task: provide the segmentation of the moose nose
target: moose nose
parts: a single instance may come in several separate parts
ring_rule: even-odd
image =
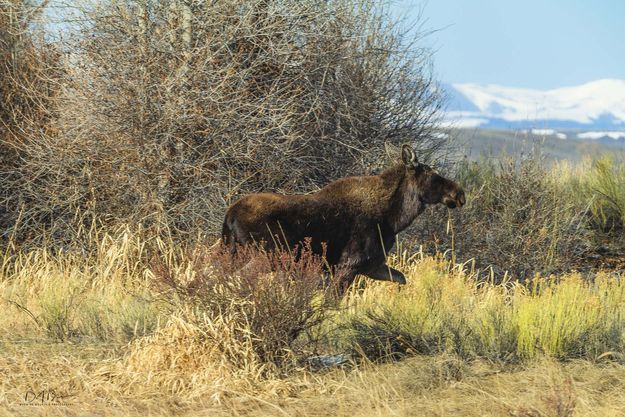
[[[461,190],[457,192],[456,196],[456,200],[459,207],[463,206],[466,202],[465,194],[463,190]]]

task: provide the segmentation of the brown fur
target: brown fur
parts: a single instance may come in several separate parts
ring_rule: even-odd
[[[237,245],[255,243],[261,244],[267,249],[272,249],[279,245],[285,245],[290,248],[301,243],[305,238],[311,238],[312,250],[319,255],[324,252],[329,266],[341,268],[344,272],[343,290],[351,284],[356,274],[364,274],[376,279],[405,283],[405,277],[399,272],[385,265],[385,252],[393,247],[396,235],[410,225],[428,204],[443,203],[452,208],[463,205],[465,201],[464,192],[458,184],[442,177],[425,165],[417,163],[411,148],[404,147],[403,163],[395,166],[375,176],[348,177],[332,182],[317,192],[305,195],[286,195],[263,193],[247,195],[236,202],[227,210],[223,227],[222,239],[234,253]]]

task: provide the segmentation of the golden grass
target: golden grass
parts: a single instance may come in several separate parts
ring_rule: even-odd
[[[622,353],[625,336],[625,284],[620,276],[602,272],[592,280],[584,279],[578,272],[555,277],[536,277],[525,285],[509,282],[496,285],[477,281],[472,273],[457,265],[450,273],[448,261],[404,254],[391,256],[390,262],[407,273],[408,285],[399,289],[380,282],[371,283],[366,289],[352,297],[348,314],[342,314],[341,319],[346,325],[352,343],[360,343],[366,353],[382,355],[386,353],[430,353],[453,352],[467,358],[484,357],[499,360],[524,360],[546,355],[562,359],[579,358],[593,359],[603,354]]]
[[[187,415],[403,416],[408,415],[441,416],[617,416],[625,414],[625,398],[621,394],[625,386],[625,366],[614,363],[594,363],[587,361],[560,362],[544,359],[522,366],[511,366],[480,360],[470,362],[451,355],[419,356],[383,365],[363,364],[356,368],[318,373],[301,371],[285,378],[248,382],[227,377],[216,380],[199,380],[187,390],[173,392],[145,382],[144,376],[138,378],[123,368],[122,352],[110,352],[104,347],[60,345],[25,346],[5,345],[0,360],[0,367],[4,371],[0,389],[0,415]],[[66,400],[69,406],[22,406],[24,393],[28,390],[38,391],[45,388],[70,395]]]
[[[625,194],[623,190],[625,186],[625,165],[622,158],[607,154],[596,160],[586,159],[581,163],[575,164],[566,161],[558,162],[549,174],[557,181],[561,190],[572,194],[573,198],[588,206],[585,209],[592,215],[592,220],[598,223],[607,230],[614,228],[621,228],[625,226]]]
[[[0,329],[0,336],[14,338],[49,336],[59,341],[78,336],[107,341],[126,341],[133,336],[151,333],[160,318],[168,315],[167,305],[156,299],[150,284],[151,276],[142,259],[145,255],[145,243],[127,230],[123,230],[114,236],[104,235],[94,254],[75,252],[54,254],[46,248],[12,254],[7,251],[2,260],[0,272],[0,297],[6,309]]]
[[[0,415],[310,415],[367,416],[414,415],[513,416],[624,415],[625,367],[622,363],[625,296],[621,277],[600,274],[595,281],[587,281],[577,274],[535,279],[530,285],[476,283],[469,266],[453,266],[441,259],[403,253],[391,257],[389,262],[406,273],[410,283],[401,289],[390,283],[371,282],[363,289],[353,289],[339,311],[318,329],[329,335],[328,351],[340,348],[349,351],[380,352],[381,356],[401,352],[403,360],[383,364],[356,357],[346,368],[314,371],[294,359],[287,370],[262,361],[252,347],[259,341],[239,317],[232,317],[237,308],[210,317],[188,301],[160,296],[152,284],[145,242],[126,230],[113,236],[104,234],[96,254],[52,253],[44,249],[4,256],[0,280],[3,311],[0,326]],[[160,255],[188,276],[183,253],[160,241]],[[25,404],[28,392],[66,394],[65,405],[56,405],[48,398],[41,405]]]

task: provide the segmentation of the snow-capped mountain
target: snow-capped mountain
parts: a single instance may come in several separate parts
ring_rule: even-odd
[[[449,100],[449,104],[446,119],[452,126],[460,127],[578,129],[589,131],[625,131],[625,80],[607,79],[590,82],[579,86],[559,88],[550,90],[538,90],[517,88],[494,85],[464,84],[453,84],[445,87]]]

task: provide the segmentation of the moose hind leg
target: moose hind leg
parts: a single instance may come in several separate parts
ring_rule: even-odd
[[[395,269],[390,267],[384,263],[377,264],[371,265],[363,270],[361,273],[371,278],[376,280],[387,281],[395,282],[401,285],[406,284],[406,279],[403,273]]]

